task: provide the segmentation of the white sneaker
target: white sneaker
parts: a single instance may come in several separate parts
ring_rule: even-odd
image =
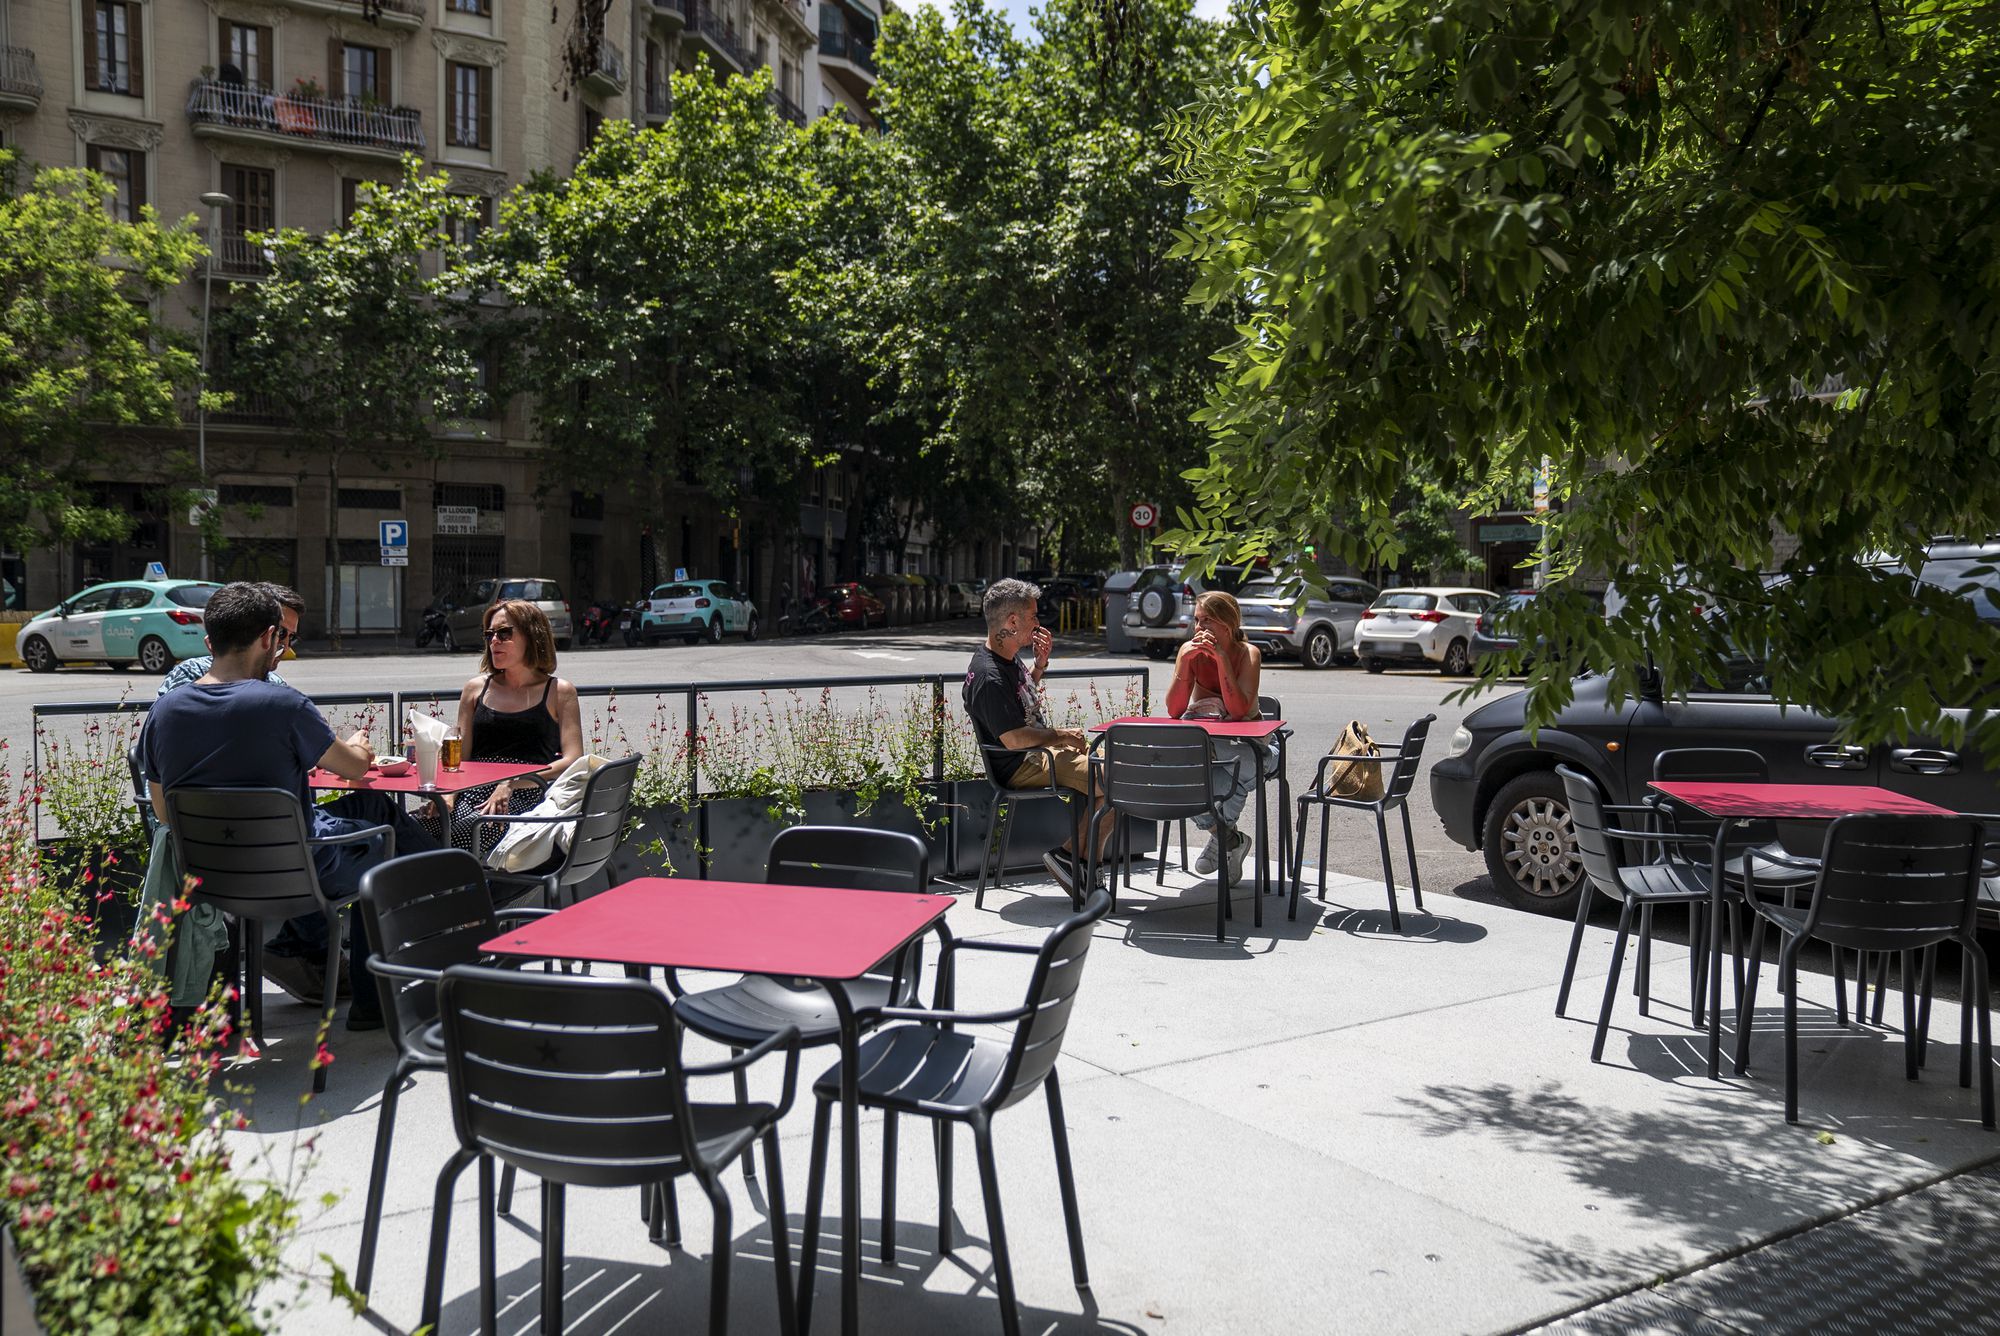
[[[1238,884],[1242,881],[1245,864],[1252,842],[1246,833],[1231,830],[1232,842],[1229,852],[1229,880],[1232,885]]]
[[[1198,854],[1194,867],[1197,874],[1208,875],[1214,873],[1220,861],[1221,841],[1220,832],[1212,832],[1207,843]]]

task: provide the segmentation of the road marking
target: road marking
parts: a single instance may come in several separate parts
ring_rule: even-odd
[[[913,656],[877,651],[871,651],[851,650],[857,657],[905,662],[913,661]]]

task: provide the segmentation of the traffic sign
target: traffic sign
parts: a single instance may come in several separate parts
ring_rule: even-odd
[[[1534,475],[1533,486],[1533,508],[1536,513],[1547,513],[1551,507],[1552,474],[1551,463],[1548,457],[1544,456]]]
[[[191,502],[188,512],[188,526],[199,527],[209,513],[219,506],[219,492],[214,489],[197,489],[191,493]]]
[[[1144,502],[1134,504],[1130,511],[1130,521],[1133,526],[1140,529],[1147,529],[1154,526],[1158,518],[1155,506]]]
[[[406,519],[380,521],[378,526],[380,546],[385,549],[406,549],[409,541],[409,525]]]
[[[387,555],[386,550],[381,559],[381,565],[385,567],[407,567],[409,563],[408,555],[396,556]]]

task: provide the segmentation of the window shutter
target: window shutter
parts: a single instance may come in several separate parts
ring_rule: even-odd
[[[392,58],[392,48],[379,48],[377,59],[377,81],[375,91],[377,98],[386,105],[390,104],[393,86],[391,62]]]
[[[232,21],[226,18],[219,18],[217,22],[218,41],[216,66],[219,73],[221,65],[234,64],[231,40]],[[246,80],[250,79],[250,71],[244,71]]]
[[[102,7],[96,0],[85,0],[83,32],[84,42],[84,80],[86,88],[97,89],[101,83],[97,60],[99,26],[103,21]]]
[[[275,84],[276,71],[274,65],[275,46],[273,28],[261,25],[253,28],[257,66],[255,83],[267,86]]]
[[[488,149],[492,148],[491,123],[493,84],[493,69],[481,65],[478,69],[477,78],[478,97],[477,148]]]
[[[329,97],[337,99],[346,97],[346,86],[344,52],[344,44],[339,38],[331,38],[328,45],[329,77],[327,92]]]
[[[130,196],[134,223],[138,221],[140,212],[147,203],[147,171],[148,153],[131,149],[127,154]]]
[[[130,94],[135,97],[144,97],[144,54],[142,37],[145,11],[138,4],[127,3],[123,6],[126,14],[129,37],[128,49],[130,66],[129,81]]]

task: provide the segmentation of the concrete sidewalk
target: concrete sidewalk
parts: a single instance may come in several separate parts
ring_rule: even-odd
[[[1157,894],[1148,875],[1099,928],[1061,1066],[1092,1286],[1072,1286],[1045,1112],[1034,1100],[996,1119],[997,1161],[1025,1328],[1035,1332],[1496,1331],[1535,1326],[1995,1156],[2000,1138],[1979,1128],[1976,1092],[1957,1087],[1957,1009],[1940,1002],[1924,1079],[1905,1081],[1898,1034],[1833,1024],[1830,979],[1802,980],[1801,1124],[1783,1123],[1779,1010],[1760,1007],[1750,1076],[1709,1082],[1686,1013],[1686,950],[1655,949],[1653,1015],[1641,1018],[1627,989],[1601,1066],[1587,1057],[1612,933],[1590,929],[1568,1020],[1552,1015],[1568,924],[1445,896],[1391,934],[1380,883],[1335,877],[1328,906],[1303,900],[1295,923],[1274,896],[1258,930],[1240,893],[1230,939],[1214,942],[1212,883],[1175,872]],[[330,1090],[301,1109],[314,1013],[272,997],[266,1058],[255,1067],[242,1165],[284,1174],[303,1135],[317,1138],[304,1178],[307,1199],[342,1194],[310,1218],[294,1249],[297,1267],[325,1276],[324,1254],[351,1271],[388,1042],[335,1029]],[[939,1258],[929,1139],[907,1128],[900,1140],[896,1262],[879,1261],[880,1123],[866,1118],[862,1134],[863,1330],[874,1333],[1000,1330],[972,1156],[959,1155],[956,1255]],[[710,1217],[697,1189],[681,1189],[684,1249],[649,1245],[633,1192],[569,1194],[566,1330],[604,1334],[705,1321]],[[453,1145],[442,1076],[423,1075],[404,1093],[371,1311],[354,1317],[318,1286],[281,1325],[291,1331],[405,1330],[417,1321],[434,1177]],[[733,1330],[776,1329],[764,1190],[734,1172]],[[533,1330],[539,1306],[536,1198],[527,1179],[498,1243],[503,1330]],[[1031,942],[1068,907],[1049,886],[1026,885],[957,904],[948,921],[958,934]],[[464,1176],[454,1221],[444,1331],[476,1327],[474,1177]],[[965,957],[958,999],[967,1008],[1017,1003],[1026,977],[1018,957]],[[811,1125],[808,1100],[786,1119],[783,1170],[796,1265]],[[837,1327],[836,1250],[823,1234],[815,1328]],[[802,1085],[832,1061],[824,1051],[802,1062]],[[772,1063],[752,1084],[774,1095],[779,1071]]]

